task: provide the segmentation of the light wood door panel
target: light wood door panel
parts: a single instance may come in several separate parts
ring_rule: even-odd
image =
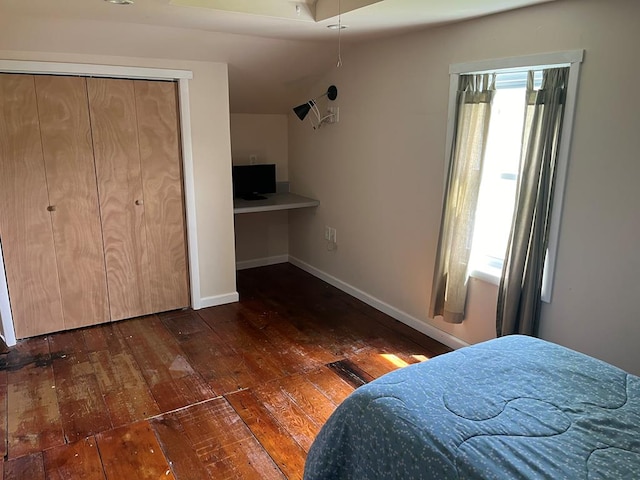
[[[148,289],[149,282],[143,197],[133,80],[88,78],[87,83],[101,216],[111,319],[118,320],[151,313]]]
[[[187,268],[182,180],[176,84],[172,82],[150,81],[134,81],[135,91],[145,214],[150,280],[150,299],[152,311],[159,312],[185,307],[190,305]]]
[[[91,134],[85,79],[80,77],[37,76],[35,80],[41,133],[50,204],[56,208],[51,212],[61,295],[66,329],[75,328],[109,321],[109,314],[104,257]]]
[[[27,75],[0,74],[0,232],[16,338],[22,338],[64,329],[63,312],[59,287],[54,242],[48,196],[39,125],[34,77]]]

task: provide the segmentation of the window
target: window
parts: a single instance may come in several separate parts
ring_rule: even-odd
[[[471,275],[496,283],[500,278],[512,220],[515,198],[522,141],[527,75],[527,70],[496,74],[496,91],[493,102],[490,123],[474,228],[472,250],[469,268]],[[537,71],[534,76],[536,89],[540,87],[541,79],[541,72]]]
[[[497,284],[499,283],[513,214],[522,141],[527,75],[530,70],[535,71],[534,87],[539,89],[542,69],[565,66],[570,67],[569,82],[565,107],[564,119],[557,165],[556,184],[553,201],[554,207],[551,220],[549,241],[545,264],[542,294],[542,301],[550,301],[568,156],[570,135],[572,128],[579,69],[583,56],[583,50],[453,65],[450,69],[451,79],[447,147],[449,151],[454,129],[456,94],[460,75],[476,73],[496,73],[496,92],[493,102],[477,208],[469,270],[470,275]],[[448,150],[445,157],[452,158]]]

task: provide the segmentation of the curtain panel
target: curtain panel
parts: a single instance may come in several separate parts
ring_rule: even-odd
[[[468,278],[468,264],[471,250],[474,222],[491,111],[492,100],[495,94],[495,74],[460,75],[456,106],[456,121],[446,183],[437,253],[429,312],[430,319],[441,315],[445,321],[452,323],[460,323],[464,320]]]
[[[541,88],[536,91],[533,87],[533,71],[529,72],[527,91],[527,101],[517,194],[513,220],[498,293],[496,328],[497,336],[519,333],[536,336],[540,313],[542,281],[547,247],[555,180],[556,164],[569,71],[567,67],[544,70]]]

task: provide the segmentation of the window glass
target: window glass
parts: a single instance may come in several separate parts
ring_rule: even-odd
[[[528,70],[516,72],[498,73],[496,77],[496,92],[493,102],[477,208],[476,211],[470,267],[470,272],[480,272],[491,277],[500,277],[510,231],[514,207],[521,149],[525,107],[525,100]],[[537,71],[534,75],[534,87],[539,89],[543,72]]]

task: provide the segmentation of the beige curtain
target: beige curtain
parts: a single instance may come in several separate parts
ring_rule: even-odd
[[[542,281],[548,238],[548,234],[554,188],[556,160],[562,123],[569,67],[544,70],[541,89],[536,92],[533,87],[533,72],[529,72],[527,92],[527,103],[518,188],[512,228],[505,258],[498,296],[496,330],[498,336],[518,333],[536,336],[540,310]]]
[[[445,321],[452,323],[461,323],[464,318],[467,292],[468,266],[472,242],[473,228],[492,103],[495,92],[495,74],[461,75],[457,97],[456,129],[454,133],[445,194],[429,313],[429,317],[442,316]]]

